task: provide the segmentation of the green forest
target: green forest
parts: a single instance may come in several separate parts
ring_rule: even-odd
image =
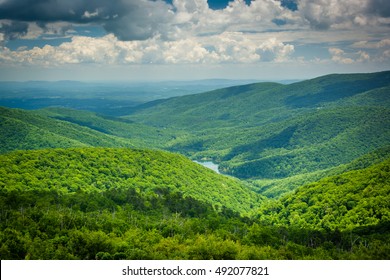
[[[54,149],[23,152],[14,152],[1,156],[0,176],[1,195],[0,199],[1,239],[0,255],[2,259],[384,259],[388,258],[390,217],[389,204],[389,193],[390,161],[320,181],[302,188],[278,201],[267,201],[262,196],[250,191],[238,180],[219,175],[179,155],[156,151],[98,148],[79,148],[75,149]]]
[[[275,83],[261,83],[225,88],[203,93],[154,101],[137,106],[120,116],[115,116],[63,107],[51,107],[35,110],[0,108],[0,259],[87,259],[91,260],[154,259],[390,259],[390,71],[370,74],[332,75],[286,85]],[[193,161],[211,161],[218,164],[221,175]]]

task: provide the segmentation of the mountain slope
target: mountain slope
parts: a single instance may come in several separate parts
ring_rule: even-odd
[[[73,193],[78,191],[89,192],[102,192],[108,189],[130,189],[144,195],[158,198],[160,192],[170,191],[180,193],[184,196],[190,196],[198,200],[206,202],[218,208],[226,207],[237,212],[245,213],[258,204],[260,197],[250,190],[242,183],[235,179],[220,175],[181,156],[159,151],[99,148],[77,148],[75,149],[51,149],[32,151],[23,151],[0,155],[0,167],[1,173],[0,186],[7,191],[15,190],[19,191],[52,190],[61,193]]]
[[[325,76],[288,85],[273,83],[259,83],[232,87],[194,95],[172,98],[153,103],[149,106],[142,105],[138,111],[132,113],[128,118],[157,126],[169,126],[181,128],[203,128],[216,127],[216,124],[226,126],[234,124],[260,125],[264,123],[276,120],[280,117],[286,119],[291,113],[314,109],[327,103],[333,103],[372,90],[390,86],[390,71],[367,74],[354,74],[332,75]]]
[[[267,203],[236,180],[219,175],[190,161],[182,156],[156,151],[100,148],[78,148],[74,149],[50,149],[35,151],[19,151],[0,155],[0,259],[220,259],[389,259],[389,223],[388,198],[389,162],[363,170],[361,174],[349,173],[322,181],[299,189],[294,196]],[[259,213],[252,205],[263,205],[257,219],[239,216],[234,209],[245,215],[248,211]],[[310,215],[315,210],[318,216]]]
[[[346,172],[336,176],[325,178],[317,182],[300,187],[292,193],[287,195],[276,201],[271,201],[268,205],[264,205],[258,217],[264,222],[276,225],[291,225],[299,228],[352,230],[358,227],[365,227],[390,224],[390,158],[380,163],[363,169]]]
[[[205,93],[159,101],[140,108],[126,118],[160,128],[172,128],[183,132],[180,136],[168,143],[167,149],[185,154],[196,159],[211,159],[220,164],[221,171],[243,179],[275,180],[329,169],[349,162],[390,143],[390,71],[377,73],[330,75],[288,85],[269,83],[261,83],[223,89]]]
[[[130,140],[117,137],[87,127],[83,127],[71,123],[42,116],[34,112],[17,109],[11,109],[0,107],[0,134],[1,142],[0,153],[21,149],[31,149],[61,147],[78,147],[95,146],[118,147],[130,147],[134,145]]]
[[[390,110],[386,108],[368,107],[347,107],[343,108],[337,108],[323,109],[308,115],[300,116],[281,124],[282,131],[262,139],[258,141],[235,147],[222,159],[230,162],[228,164],[223,164],[222,168],[228,173],[241,178],[282,178],[306,172],[312,172],[319,169],[325,169],[346,163],[378,148],[390,143]],[[272,131],[272,127],[264,127],[266,132]],[[289,124],[284,128],[284,124]],[[235,162],[239,163],[236,167]]]
[[[268,197],[276,198],[300,186],[305,185],[311,182],[316,182],[322,178],[339,175],[346,172],[350,171],[363,169],[375,164],[381,163],[383,161],[390,158],[390,146],[386,146],[384,147],[364,155],[363,156],[348,163],[322,170],[311,172],[274,180],[256,180],[252,181],[255,190],[260,193]]]
[[[137,123],[121,118],[101,115],[87,111],[82,111],[64,108],[58,108],[53,107],[37,110],[35,112],[42,116],[64,121],[95,130],[105,134],[130,139],[132,143],[138,147],[146,148],[145,147],[159,148],[165,146],[170,141],[180,135],[177,131],[157,128]]]

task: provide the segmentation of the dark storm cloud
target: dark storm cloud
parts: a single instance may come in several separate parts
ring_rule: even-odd
[[[169,32],[171,20],[173,16],[170,5],[163,1],[150,1],[128,0],[123,8],[123,11],[118,11],[118,13],[114,15],[112,19],[104,21],[103,26],[108,32],[112,32],[121,40],[143,40],[158,34],[165,38]]]
[[[105,0],[88,1],[82,0],[69,0],[65,1],[47,0],[7,0],[0,4],[0,19],[7,19],[24,21],[29,22],[33,21],[40,22],[47,22],[66,21],[79,23],[100,20],[117,11],[123,11],[122,5],[122,1],[114,0],[109,1]],[[99,10],[99,15],[92,18],[85,17],[86,12],[92,13]]]
[[[297,7],[302,16],[310,25],[313,29],[320,30],[326,30],[336,26],[343,27],[352,26],[375,26],[386,25],[385,21],[381,21],[380,18],[390,17],[390,0],[364,0],[361,2],[354,0],[334,1],[328,0],[299,0]]]
[[[1,23],[0,26],[0,33],[2,33],[4,37],[3,39],[6,40],[11,40],[16,39],[28,33],[28,23],[13,21],[9,23]]]
[[[120,40],[146,39],[157,33],[164,34],[164,24],[169,18],[169,14],[170,7],[165,1],[135,0],[96,0],[92,1],[82,0],[68,0],[64,1],[50,0],[7,0],[0,3],[0,19],[5,19],[26,22],[35,22],[40,26],[44,27],[48,23],[58,22],[81,23],[95,23],[100,24],[109,32],[113,32]]]
[[[368,11],[382,17],[390,17],[390,1],[388,0],[370,0],[368,6]]]

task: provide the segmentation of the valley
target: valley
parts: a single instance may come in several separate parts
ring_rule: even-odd
[[[0,107],[0,222],[0,259],[389,259],[390,245],[390,71],[374,73],[329,75],[289,84],[264,82],[230,86],[225,80],[199,86],[184,83],[178,86],[181,92],[172,90],[161,96],[144,97],[141,84],[132,94],[123,87],[115,89],[108,102],[86,104],[105,96],[96,85],[79,85],[88,93],[84,95],[71,89],[73,101],[68,103],[65,82],[57,84],[43,93],[32,90],[30,98],[24,99],[32,88],[11,84],[6,86],[23,93],[14,97],[0,85],[0,100],[20,100],[14,106]],[[40,98],[56,99],[56,104],[44,101],[38,106]]]

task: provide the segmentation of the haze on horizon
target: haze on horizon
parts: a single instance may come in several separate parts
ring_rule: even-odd
[[[0,80],[79,80],[83,81],[138,80],[190,80],[224,78],[229,79],[283,80],[290,79],[305,79],[332,73],[372,72],[389,70],[390,60],[390,1],[382,0],[236,0],[232,1],[222,0],[98,0],[94,1],[80,0],[57,1],[53,0],[0,0]]]

